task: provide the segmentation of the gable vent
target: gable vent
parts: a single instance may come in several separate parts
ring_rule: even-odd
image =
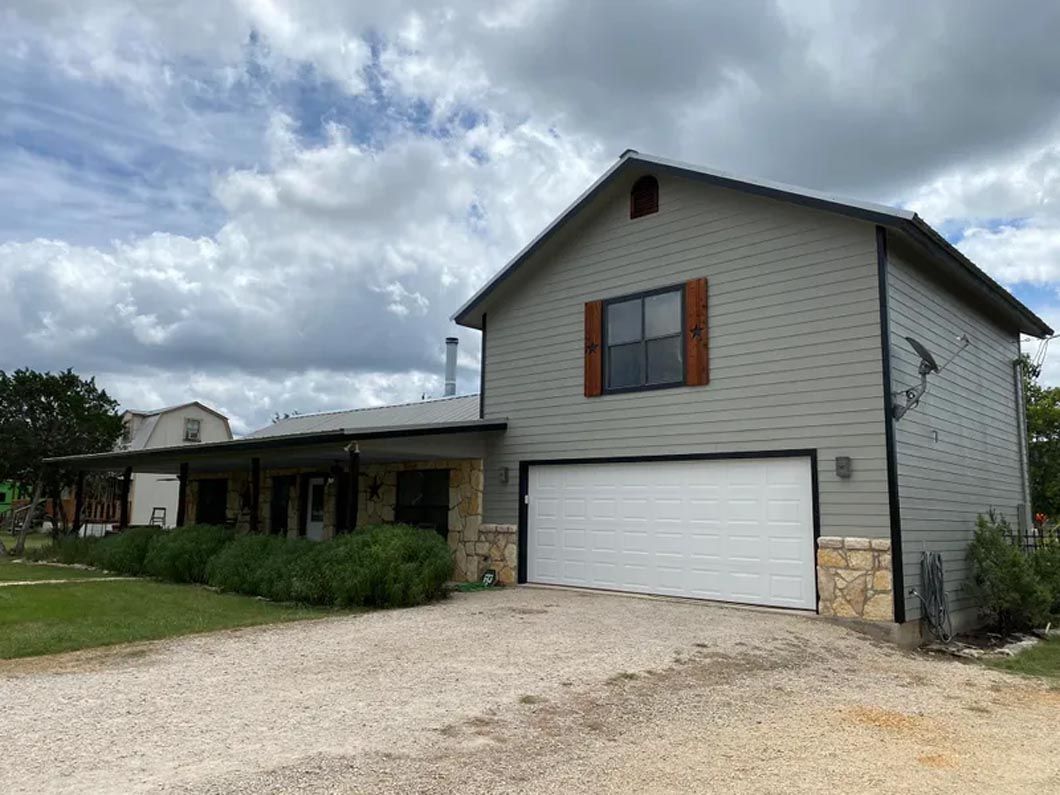
[[[659,206],[659,187],[656,178],[650,175],[639,178],[633,185],[630,196],[630,218],[633,219],[658,212]]]

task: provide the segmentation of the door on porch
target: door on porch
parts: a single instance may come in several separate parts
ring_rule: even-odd
[[[402,471],[398,473],[395,515],[396,522],[434,530],[445,538],[448,534],[449,492],[449,469],[444,469]]]
[[[306,502],[306,515],[305,519],[306,537],[311,540],[323,540],[324,534],[325,477],[314,477],[307,480],[308,498]]]

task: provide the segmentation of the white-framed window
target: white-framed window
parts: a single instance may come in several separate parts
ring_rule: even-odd
[[[201,442],[201,420],[194,418],[184,418],[184,441],[189,442]]]

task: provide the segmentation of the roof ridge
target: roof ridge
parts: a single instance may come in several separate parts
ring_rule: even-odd
[[[424,403],[433,403],[477,397],[480,393],[468,393],[470,394],[438,397],[400,403],[352,408],[293,414],[277,421],[277,423],[289,420],[339,414],[359,412],[416,405],[420,405]]]

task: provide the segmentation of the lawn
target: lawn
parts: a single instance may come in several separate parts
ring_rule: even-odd
[[[144,580],[131,580],[0,587],[0,659],[31,656],[229,628],[334,615],[336,611],[278,604],[254,598],[214,592],[198,586],[168,584]]]
[[[62,566],[22,563],[6,557],[0,557],[0,583],[18,581],[41,580],[58,580],[87,579],[107,576],[107,572],[91,569],[85,569]]]
[[[1060,639],[1052,639],[1038,644],[1030,649],[1021,653],[1014,657],[992,662],[988,663],[993,667],[1015,673],[1055,679],[1060,683]]]

